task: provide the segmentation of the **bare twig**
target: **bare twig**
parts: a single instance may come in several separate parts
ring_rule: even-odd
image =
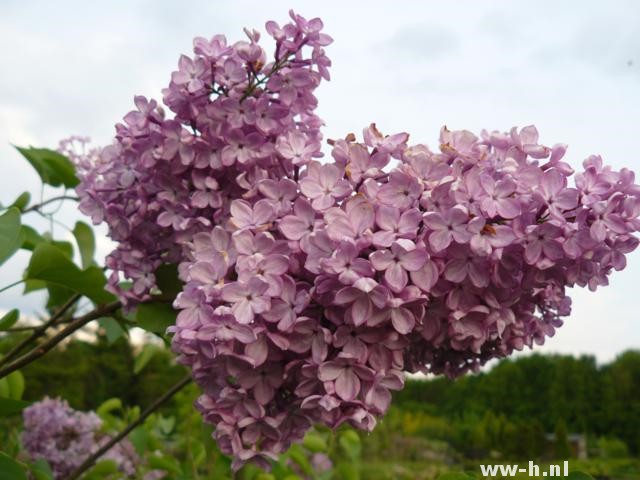
[[[66,327],[44,342],[6,366],[0,369],[0,379],[43,356],[63,340],[93,320],[109,315],[118,310],[122,305],[119,301],[115,301],[108,304],[97,307],[92,311],[71,321]]]
[[[46,205],[57,201],[70,200],[78,201],[79,197],[66,195],[60,195],[62,196],[53,197],[42,202],[31,206],[23,210],[22,213],[28,213],[34,211],[39,211],[41,207]]]
[[[43,335],[47,329],[57,323],[72,306],[81,298],[81,294],[75,294],[63,305],[60,308],[49,320],[42,325],[34,328],[32,334],[9,351],[4,357],[0,359],[0,367],[7,364],[16,357],[23,349]]]
[[[12,283],[1,288],[0,289],[0,293],[1,293],[12,288],[21,284],[26,280],[22,279]]]
[[[71,474],[66,480],[74,480],[78,478],[88,469],[95,464],[98,459],[129,434],[133,430],[144,422],[148,416],[155,412],[158,408],[172,397],[183,388],[191,382],[191,377],[188,375],[176,384],[144,410],[136,420],[131,423],[123,430],[90,456],[75,470]]]

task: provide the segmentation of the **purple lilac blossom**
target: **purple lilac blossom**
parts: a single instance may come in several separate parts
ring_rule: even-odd
[[[132,306],[155,291],[154,269],[165,263],[178,264],[184,287],[174,303],[179,312],[175,326],[170,327],[178,360],[190,368],[203,393],[196,403],[205,420],[217,427],[214,434],[223,452],[233,455],[235,469],[250,460],[266,466],[317,422],[334,428],[344,423],[370,431],[390,404],[390,391],[403,388],[403,371],[457,376],[478,369],[483,363],[544,342],[571,312],[565,287],[586,286],[593,290],[608,283],[608,274],[625,267],[625,256],[639,245],[635,234],[640,228],[640,191],[630,170],[613,171],[596,156],[589,157],[571,187],[572,167],[563,161],[566,145],[542,146],[533,125],[505,133],[441,130],[437,152],[424,145],[408,145],[409,134],[384,135],[372,123],[359,143],[353,134],[332,142],[332,161],[319,163],[322,121],[314,114],[317,102],[313,92],[323,78],[329,80],[324,46],[330,44],[319,19],[306,20],[291,12],[291,22],[283,26],[268,21],[267,30],[277,45],[272,61],[258,45],[259,33],[246,31],[250,40],[228,45],[224,36],[195,40],[194,58],[183,57],[164,95],[164,103],[175,115],[169,120],[155,101],[136,96],[137,110],[126,115],[112,146],[79,157],[81,209],[97,223],[106,222],[118,247],[108,258],[111,289]],[[118,285],[123,276],[134,284],[126,291]]]
[[[22,442],[25,450],[33,460],[44,459],[49,463],[56,479],[67,478],[90,455],[109,440],[108,436],[100,435],[99,430],[103,423],[94,412],[83,412],[72,409],[65,400],[46,398],[31,405],[23,411],[24,427]],[[129,477],[134,477],[139,459],[131,443],[126,439],[111,448],[103,458],[115,461],[121,471]]]

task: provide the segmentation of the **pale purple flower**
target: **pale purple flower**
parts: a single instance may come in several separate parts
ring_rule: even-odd
[[[486,223],[484,219],[477,217],[470,221],[468,229],[472,235],[469,244],[472,250],[476,255],[485,256],[491,255],[494,249],[504,248],[515,242],[516,236],[512,227],[506,225],[492,224]]]
[[[388,183],[381,187],[378,193],[377,197],[380,202],[386,205],[395,206],[401,208],[407,208],[413,206],[420,196],[422,189],[418,181],[413,177],[400,172],[393,172],[389,177]]]
[[[341,242],[333,254],[330,258],[324,260],[324,264],[325,268],[337,275],[338,280],[345,284],[352,284],[362,277],[368,277],[372,276],[374,271],[371,264],[368,260],[358,257],[360,252],[354,244],[350,242]]]
[[[293,165],[299,166],[308,164],[314,157],[318,156],[319,150],[319,145],[314,141],[310,141],[307,136],[300,132],[295,131],[290,133],[285,137],[279,137],[276,146],[276,151],[286,159],[291,161]],[[324,173],[323,181],[327,182],[327,173]]]
[[[547,205],[551,213],[555,215],[560,215],[563,211],[570,210],[576,207],[578,203],[578,190],[571,188],[567,188],[567,179],[557,169],[552,169],[544,173],[540,182],[539,194]]]
[[[294,214],[283,217],[278,224],[280,231],[290,240],[300,240],[314,231],[314,227],[316,216],[315,211],[309,202],[303,198],[298,198],[293,206]]]
[[[374,376],[371,370],[358,364],[348,359],[338,359],[338,360],[326,362],[320,366],[319,371],[318,378],[325,383],[332,382],[333,390],[340,399],[347,401],[353,401],[360,394],[361,388],[361,380],[370,380]]]
[[[381,229],[374,233],[373,238],[373,243],[378,247],[390,247],[393,242],[399,238],[404,238],[413,239],[417,236],[418,226],[421,222],[422,216],[419,210],[414,208],[402,211],[398,208],[385,205],[381,205],[376,212],[376,225]]]
[[[259,314],[269,309],[270,303],[269,298],[264,295],[269,287],[269,284],[257,278],[251,278],[248,282],[244,283],[235,282],[224,286],[221,293],[222,300],[232,303],[232,311],[237,321],[242,324],[249,324],[253,322],[255,314]]]
[[[357,241],[364,240],[365,244],[370,242],[365,237],[371,237],[371,229],[374,224],[375,210],[373,205],[361,196],[357,196],[351,198],[343,204],[344,208],[339,208],[335,207],[330,209],[325,213],[324,218],[327,225],[326,229],[327,233],[331,239],[338,242],[348,239],[352,239]]]
[[[468,277],[472,284],[476,287],[480,288],[487,287],[490,281],[488,263],[485,259],[474,254],[471,250],[461,246],[457,246],[449,251],[451,258],[445,267],[444,274],[445,279],[455,283],[460,283]]]
[[[524,257],[527,263],[534,264],[541,262],[545,265],[551,265],[556,260],[562,257],[563,252],[562,248],[561,237],[562,231],[557,227],[549,223],[546,223],[539,226],[532,226],[528,228],[528,233]]]
[[[229,144],[224,147],[221,153],[222,164],[226,166],[230,166],[237,162],[245,164],[257,155],[259,147],[261,147],[264,141],[261,135],[257,133],[244,134],[240,129],[234,129],[227,135],[226,140]]]
[[[343,288],[336,293],[334,301],[337,305],[341,305],[348,306],[348,313],[351,320],[355,326],[362,325],[367,321],[375,306],[382,308],[386,303],[387,293],[387,289],[376,283],[373,279],[361,278],[355,282],[353,286]]]
[[[252,206],[247,202],[243,200],[234,200],[231,205],[231,222],[234,227],[239,230],[248,229],[258,229],[262,228],[276,217],[272,203],[268,200],[262,199]]]
[[[469,217],[467,211],[461,207],[454,207],[442,213],[436,212],[426,212],[423,217],[424,224],[432,230],[428,237],[430,246],[436,251],[440,251],[448,247],[454,240],[459,243],[465,243],[470,239],[471,235],[467,228]]]
[[[379,175],[383,174],[382,168],[388,164],[389,160],[389,156],[386,152],[381,152],[371,155],[365,147],[356,143],[355,145],[346,145],[346,156],[345,160],[346,164],[345,170],[351,181],[357,183],[361,181],[365,178],[374,178]]]
[[[236,372],[240,385],[246,389],[251,389],[254,393],[256,401],[263,405],[267,405],[272,399],[275,393],[275,389],[279,387],[283,382],[281,369],[278,365],[270,364],[264,364],[256,369],[249,365],[244,369]]]
[[[185,85],[189,93],[194,93],[203,88],[204,84],[203,77],[204,79],[207,72],[207,67],[204,60],[198,58],[195,61],[185,55],[181,55],[179,63],[179,70],[173,73],[172,80],[176,85]]]
[[[424,249],[418,248],[412,241],[400,239],[392,244],[390,250],[379,250],[370,255],[370,259],[372,266],[379,271],[384,271],[384,277],[386,284],[393,292],[401,292],[408,283],[408,272],[414,272],[420,270],[424,265],[428,259],[428,255]]]
[[[309,164],[307,176],[300,180],[300,190],[306,197],[310,199],[314,209],[320,211],[326,210],[334,205],[336,201],[342,199],[350,193],[351,187],[348,181],[342,178],[343,175],[339,168],[331,164],[326,164],[322,165],[317,162],[313,162]]]
[[[624,234],[628,232],[628,228],[619,212],[619,204],[617,199],[611,199],[607,202],[597,202],[592,205],[593,209],[594,219],[590,228],[590,232],[593,239],[599,242],[603,242],[606,238],[607,234],[607,230],[620,234]]]
[[[365,403],[373,407],[374,411],[378,413],[386,412],[391,402],[391,394],[390,390],[401,390],[404,385],[404,380],[401,372],[396,371],[392,371],[388,373],[382,372],[376,374],[372,382],[365,395]]]
[[[517,186],[513,180],[507,178],[496,182],[490,175],[481,175],[480,180],[483,188],[487,196],[482,200],[481,205],[482,210],[490,217],[494,217],[498,215],[506,219],[511,219],[517,217],[520,213],[520,205],[517,199],[512,197],[515,191]]]

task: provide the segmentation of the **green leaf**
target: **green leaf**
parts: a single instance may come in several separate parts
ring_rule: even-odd
[[[206,451],[205,447],[201,441],[193,440],[191,446],[191,452],[193,465],[197,467],[205,461],[206,457]]]
[[[593,480],[592,476],[584,472],[578,471],[573,471],[569,473],[569,475],[565,478],[568,480]]]
[[[108,414],[116,410],[122,409],[122,401],[118,398],[112,398],[105,401],[97,408],[96,412],[98,416],[102,418]]]
[[[156,334],[163,335],[165,334],[167,328],[175,323],[177,313],[169,304],[163,303],[146,303],[138,306],[135,317],[135,320],[139,327]]]
[[[309,476],[313,475],[313,468],[310,463],[308,459],[298,444],[294,444],[289,450],[287,454],[293,462],[295,462],[300,468],[304,474]]]
[[[92,265],[95,252],[95,241],[93,231],[86,223],[78,221],[73,230],[73,234],[77,242],[81,258],[81,264],[84,269]]]
[[[0,480],[27,480],[27,474],[24,465],[16,461],[3,452],[0,452]]]
[[[127,332],[120,323],[116,319],[109,317],[104,318],[100,318],[98,322],[100,326],[104,329],[108,344],[111,345],[120,338]]]
[[[175,459],[171,457],[158,455],[151,455],[148,459],[149,466],[155,469],[155,468],[169,472],[177,475],[181,475],[182,471],[179,462]]]
[[[24,401],[11,398],[4,397],[0,397],[0,417],[10,416],[18,414],[25,408],[31,404]]]
[[[442,474],[437,477],[437,480],[470,480],[472,477],[463,472],[455,471],[451,472],[447,472]]]
[[[149,441],[149,435],[144,426],[140,426],[135,429],[129,434],[129,439],[133,445],[138,455],[143,456],[147,449]]]
[[[31,198],[30,192],[26,191],[19,196],[17,198],[11,205],[11,207],[15,207],[16,208],[22,212],[29,203]]]
[[[141,372],[158,350],[158,346],[151,344],[145,344],[139,355],[135,358],[134,365],[134,374],[137,374]]]
[[[55,285],[68,288],[84,295],[97,303],[106,303],[114,299],[113,295],[105,291],[106,279],[102,270],[94,266],[81,270],[69,260],[67,256],[58,248],[52,245],[40,244],[34,250],[26,272],[25,280],[40,280]]]
[[[181,292],[183,285],[178,276],[178,270],[176,265],[170,264],[164,264],[158,267],[154,273],[156,279],[156,283],[163,295],[169,298],[174,298]]]
[[[9,329],[18,321],[19,317],[19,313],[20,313],[18,309],[12,309],[0,318],[0,331]]]
[[[360,439],[358,435],[355,431],[351,430],[346,430],[340,434],[339,439],[339,444],[342,449],[347,455],[350,459],[354,461],[358,459],[360,455],[362,446]]]
[[[41,458],[35,461],[30,467],[32,473],[36,480],[53,480],[53,473],[51,468],[47,461]]]
[[[79,181],[75,174],[75,169],[73,163],[65,156],[55,151],[47,149],[30,147],[28,148],[16,147],[15,148],[25,157],[34,168],[44,183],[54,186],[63,186],[67,188],[73,188],[78,185]]]
[[[25,384],[24,377],[20,371],[15,371],[5,377],[8,385],[9,393],[9,397],[15,400],[21,400],[22,396],[24,392]]]
[[[33,251],[38,244],[48,241],[34,229],[27,225],[22,225],[21,228],[23,241],[21,247],[23,249]]]
[[[159,429],[163,434],[168,435],[172,432],[175,426],[175,417],[169,416],[171,417],[164,417],[160,416],[157,420],[157,425]]]
[[[357,467],[352,463],[348,463],[342,462],[337,465],[335,470],[337,475],[336,474],[336,478],[343,480],[360,480],[360,476]]]
[[[303,442],[303,446],[312,452],[316,453],[319,452],[326,452],[328,447],[325,438],[315,432],[310,432],[305,435]]]
[[[65,287],[61,287],[57,285],[49,284],[45,286],[48,292],[48,297],[46,307],[49,311],[56,311],[60,307],[68,302],[74,294],[74,291]]]
[[[43,238],[50,244],[62,251],[65,256],[71,261],[73,260],[74,251],[72,243],[65,241],[56,240],[52,238],[48,232],[43,233]]]
[[[118,472],[118,464],[113,460],[101,460],[83,476],[83,480],[101,480],[107,476]]]
[[[7,211],[0,216],[0,265],[15,253],[19,249],[22,242],[20,211],[14,207],[10,207]]]

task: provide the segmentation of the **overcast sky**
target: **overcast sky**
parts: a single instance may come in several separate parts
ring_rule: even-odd
[[[336,42],[327,49],[333,62],[331,83],[321,85],[319,113],[326,122],[325,137],[336,138],[375,122],[384,133],[410,131],[412,141],[437,146],[438,131],[444,123],[451,129],[499,129],[536,124],[544,144],[569,143],[568,160],[576,167],[591,153],[601,154],[608,163],[640,170],[638,142],[640,130],[640,1],[533,2],[497,1],[346,2],[148,1],[112,1],[108,2],[4,0],[0,5],[0,152],[4,168],[0,180],[0,202],[6,204],[24,190],[39,191],[39,180],[9,144],[55,147],[59,139],[72,134],[90,135],[98,145],[110,142],[114,124],[131,108],[134,93],[160,98],[160,89],[166,85],[181,52],[190,52],[192,37],[224,33],[231,41],[243,38],[243,25],[263,30],[266,19],[285,22],[290,6],[306,17],[320,16]],[[541,349],[547,351],[596,354],[600,361],[607,361],[626,348],[640,348],[639,297],[640,253],[630,255],[628,268],[611,276],[611,285],[595,293],[573,291],[574,308],[564,327]],[[0,294],[0,310],[19,305],[26,313],[39,310],[38,296],[20,297],[19,287]],[[21,255],[2,266],[0,288],[19,277],[26,257]],[[61,213],[66,223],[73,225],[77,213],[72,209]],[[104,257],[110,245],[103,239],[99,254]]]

